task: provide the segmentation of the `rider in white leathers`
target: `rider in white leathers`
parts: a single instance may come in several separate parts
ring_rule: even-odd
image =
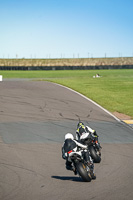
[[[93,172],[94,166],[92,159],[90,156],[87,145],[83,145],[82,143],[76,141],[71,133],[67,133],[65,136],[65,140],[63,145],[62,148],[62,158],[66,160],[66,169],[69,170],[73,170],[75,174],[76,174],[76,173],[75,169],[73,169],[72,162],[70,158],[69,157],[69,151],[74,150],[72,151],[78,152],[79,150],[79,148],[85,150],[81,153],[83,153],[83,156],[85,160],[88,164],[91,167],[92,171]],[[92,175],[93,180],[94,179],[97,177],[94,175],[94,172]]]

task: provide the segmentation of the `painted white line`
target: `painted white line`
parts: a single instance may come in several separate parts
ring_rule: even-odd
[[[54,83],[69,90],[81,96],[89,101],[94,104],[105,112],[107,113],[115,119],[120,122],[122,121],[119,119],[107,110],[105,109],[101,106],[92,100],[78,92],[68,87],[61,85],[57,83]]]

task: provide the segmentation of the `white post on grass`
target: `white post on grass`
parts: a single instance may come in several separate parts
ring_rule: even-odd
[[[3,78],[1,74],[0,76],[0,81],[2,81],[2,77]]]

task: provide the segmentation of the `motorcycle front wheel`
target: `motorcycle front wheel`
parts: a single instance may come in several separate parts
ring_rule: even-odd
[[[75,166],[78,173],[83,180],[83,181],[88,182],[92,181],[91,180],[91,178],[90,173],[89,175],[86,169],[86,167],[83,163],[79,162],[74,164],[76,165]]]

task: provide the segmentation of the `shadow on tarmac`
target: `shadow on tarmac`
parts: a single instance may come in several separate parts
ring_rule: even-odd
[[[74,177],[70,176],[72,177],[66,176],[51,176],[51,178],[62,180],[67,181],[65,180],[69,181],[70,179],[70,181],[79,182],[83,182],[81,178],[79,177]]]

